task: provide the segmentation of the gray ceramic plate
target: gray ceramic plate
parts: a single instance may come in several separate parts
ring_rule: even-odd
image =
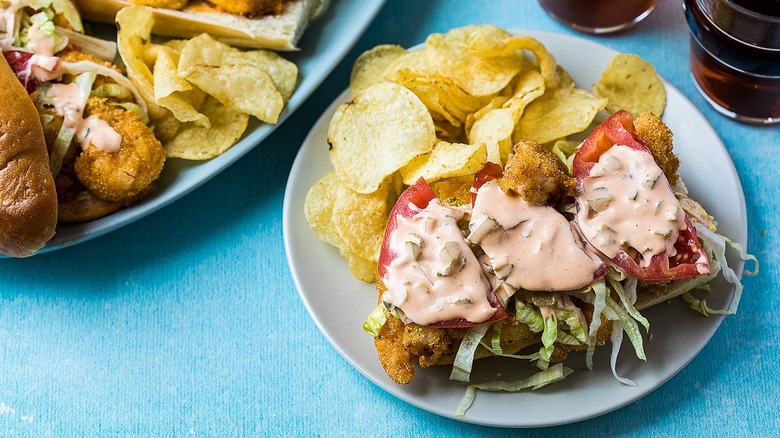
[[[283,54],[286,58],[296,63],[299,69],[299,84],[276,125],[262,124],[253,118],[245,134],[239,142],[219,157],[201,162],[172,159],[168,161],[154,194],[135,205],[103,218],[83,224],[60,224],[54,237],[42,251],[49,251],[73,245],[104,234],[137,220],[165,206],[186,194],[219,173],[260,143],[293,113],[311,94],[354,45],[384,4],[384,0],[340,0],[332,1],[326,13],[307,28],[299,44],[300,51]]]
[[[707,343],[722,321],[722,317],[704,318],[687,308],[682,300],[675,300],[643,311],[652,325],[645,343],[647,363],[636,359],[627,340],[618,359],[618,373],[637,382],[637,387],[624,386],[612,376],[609,365],[610,348],[596,351],[594,370],[586,371],[583,355],[572,354],[565,363],[576,371],[563,381],[533,392],[507,393],[479,393],[464,418],[455,417],[455,411],[466,385],[448,380],[450,367],[436,367],[418,371],[412,383],[404,386],[395,384],[388,378],[378,362],[371,337],[363,332],[361,326],[365,317],[376,305],[374,286],[353,279],[336,249],[315,239],[304,217],[303,206],[306,193],[315,181],[333,169],[328,160],[327,128],[335,108],[349,98],[346,91],[322,116],[305,141],[292,168],[285,197],[283,224],[288,261],[301,298],[314,321],[335,349],[356,369],[386,391],[415,406],[443,416],[479,424],[512,427],[532,427],[565,424],[604,414],[637,400],[661,385],[685,367]],[[684,95],[667,83],[668,105],[663,118],[675,134],[675,149],[682,163],[680,172],[691,193],[719,221],[719,231],[744,244],[747,238],[745,201],[738,175],[724,146],[705,118]],[[519,30],[514,32],[540,39],[581,87],[589,88],[617,52],[601,45],[574,37],[544,32]],[[505,359],[492,358],[475,362],[472,381],[511,380],[530,374],[532,370],[522,364]],[[713,306],[727,303],[735,288],[720,278],[714,282],[708,301]],[[731,259],[729,264],[741,274],[743,263]]]

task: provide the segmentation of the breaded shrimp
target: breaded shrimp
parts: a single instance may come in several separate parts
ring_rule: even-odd
[[[401,320],[392,315],[388,315],[387,320],[380,330],[374,341],[380,363],[390,378],[398,384],[408,384],[415,376],[415,364],[425,368],[436,365],[452,364],[468,328],[443,328],[424,326],[413,323],[404,324]],[[500,337],[500,345],[505,354],[514,354],[528,346],[539,342],[540,336],[531,331],[527,325],[514,318],[509,318],[503,321]],[[475,353],[475,360],[493,355],[488,349],[480,346]],[[380,278],[376,283],[380,299],[385,290],[384,284]],[[489,340],[493,335],[493,327],[484,335]]]
[[[69,62],[90,61],[114,70],[121,74],[122,72],[118,67],[110,62],[101,59],[93,55],[83,52],[80,50],[73,48],[73,46],[69,46],[57,55],[64,62]]]
[[[537,143],[533,141],[522,141],[514,146],[514,153],[508,160],[499,184],[505,192],[513,192],[521,195],[526,202],[538,204],[556,202],[567,196],[573,196],[576,185],[576,180],[568,175],[565,165],[551,152],[543,148]]]
[[[646,145],[651,152],[656,162],[663,171],[670,184],[674,186],[679,177],[678,173],[679,161],[677,157],[673,152],[673,135],[671,131],[658,117],[651,113],[645,112],[635,119],[634,123],[638,136],[643,139]]]
[[[461,205],[470,204],[472,195],[470,190],[474,182],[474,176],[458,176],[435,181],[430,184],[432,189],[438,198],[449,205]]]
[[[248,16],[256,16],[266,14],[279,14],[283,8],[283,0],[207,0],[226,12]]]
[[[133,3],[144,6],[148,6],[157,8],[172,9],[179,10],[186,6],[189,0],[130,0],[131,3]]]
[[[121,148],[115,152],[107,152],[91,144],[87,145],[76,160],[75,171],[81,183],[101,199],[117,202],[128,205],[151,192],[163,168],[165,157],[164,149],[149,127],[146,126],[138,115],[119,106],[110,104],[106,99],[91,97],[87,102],[84,113],[85,118],[94,115],[108,123],[122,138]]]
[[[415,367],[412,356],[404,347],[403,343],[404,323],[395,317],[390,315],[385,323],[380,330],[378,335],[374,340],[375,346],[381,365],[391,379],[397,383],[402,384],[406,384],[410,382],[414,376],[415,372]]]

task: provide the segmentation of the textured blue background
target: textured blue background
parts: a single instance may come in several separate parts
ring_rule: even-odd
[[[587,37],[618,50],[637,53],[654,63],[658,72],[690,98],[706,115],[730,152],[744,186],[749,216],[749,250],[761,259],[761,275],[743,280],[746,288],[738,315],[727,317],[711,341],[688,367],[658,390],[619,411],[572,425],[529,431],[491,429],[440,418],[396,400],[360,375],[327,343],[300,302],[287,267],[282,240],[282,204],[288,172],[310,125],[347,84],[350,66],[359,53],[379,43],[418,44],[430,33],[468,24],[493,23],[506,28],[524,28],[573,33],[547,17],[534,1],[524,0],[389,0],[363,38],[317,91],[282,127],[236,164],[189,195],[147,218],[97,239],[70,248],[22,260],[0,260],[0,436],[468,436],[528,434],[538,436],[670,435],[677,436],[780,435],[780,363],[777,359],[780,306],[777,299],[778,229],[780,127],[748,127],[728,120],[709,108],[691,83],[688,67],[688,35],[680,0],[659,0],[657,10],[635,30],[622,36]]]

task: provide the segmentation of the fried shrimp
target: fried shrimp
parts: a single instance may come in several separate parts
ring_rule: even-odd
[[[452,364],[468,328],[442,328],[419,325],[411,322],[406,324],[390,313],[374,341],[381,365],[391,379],[400,384],[408,384],[415,376],[415,365],[418,364],[423,368],[439,365]],[[540,336],[532,331],[527,325],[514,318],[503,321],[500,337],[501,350],[507,354],[514,354],[526,347],[539,342]],[[481,345],[475,353],[475,358],[489,357],[493,354]],[[386,290],[383,282],[379,279],[377,286],[381,299],[382,291]],[[490,328],[484,337],[488,339],[493,335],[494,328]]]
[[[651,113],[645,112],[634,120],[634,123],[638,136],[643,139],[657,164],[662,169],[670,184],[674,186],[679,178],[678,171],[679,165],[679,161],[677,157],[673,152],[673,135],[671,131],[658,117]]]
[[[189,0],[131,0],[131,4],[132,3],[144,6],[148,6],[158,8],[170,9],[179,10],[186,6]]]
[[[248,16],[255,16],[265,14],[277,14],[281,12],[283,7],[283,0],[208,0],[208,1],[226,12]]]
[[[539,204],[555,202],[569,196],[573,196],[576,185],[576,180],[568,175],[565,165],[551,152],[541,147],[538,143],[531,141],[521,141],[513,147],[514,153],[508,160],[504,170],[503,176],[498,183],[505,192],[513,192],[519,194],[526,202]]]
[[[114,152],[108,152],[97,147],[91,143],[86,146],[75,162],[75,171],[81,183],[101,199],[129,205],[152,191],[165,163],[165,152],[160,142],[143,122],[138,115],[119,106],[110,104],[106,99],[90,97],[85,108],[85,118],[93,115],[106,122],[122,137],[120,149]]]

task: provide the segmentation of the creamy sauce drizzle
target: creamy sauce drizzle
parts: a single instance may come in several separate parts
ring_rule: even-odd
[[[27,36],[29,40],[27,44],[27,48],[36,53],[46,56],[54,56],[55,42],[54,37],[46,34],[45,32],[41,31],[38,24],[32,24],[27,30]]]
[[[83,117],[84,109],[82,105],[84,101],[77,83],[51,85],[50,98],[54,105],[56,112],[63,117],[65,125],[75,130],[77,138],[80,142],[82,149],[86,149],[91,144],[106,152],[116,152],[121,148],[122,138],[106,121],[94,116]]]
[[[410,203],[410,208],[418,212],[411,218],[397,216],[397,226],[390,235],[390,249],[398,255],[390,264],[383,280],[387,288],[382,298],[385,303],[400,308],[409,319],[418,324],[424,325],[461,318],[476,323],[487,321],[497,310],[491,306],[487,297],[490,290],[490,285],[471,249],[466,242],[456,222],[465,216],[462,211],[445,206],[437,199],[433,199],[423,211]]]
[[[622,250],[632,255],[640,255],[642,260],[637,263],[644,267],[649,266],[652,257],[665,252],[671,258],[677,252],[674,246],[680,230],[685,227],[684,213],[665,176],[649,152],[642,152],[623,145],[615,145],[605,152],[591,170],[589,177],[583,180],[582,193],[578,195],[578,223],[584,235],[593,246],[608,257],[613,258]]]
[[[593,282],[596,271],[603,265],[601,261],[585,252],[584,245],[569,222],[560,212],[549,206],[528,203],[520,196],[508,196],[494,179],[483,185],[478,191],[469,227],[471,231],[469,238],[473,243],[479,244],[489,258],[491,267],[497,277],[513,288],[521,288],[533,291],[563,291],[581,288]]]

